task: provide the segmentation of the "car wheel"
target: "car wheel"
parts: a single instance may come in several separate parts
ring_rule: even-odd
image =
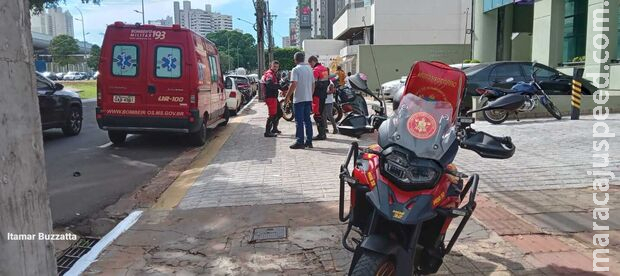
[[[108,131],[108,136],[111,142],[116,145],[120,145],[122,144],[126,141],[127,133],[122,131]]]
[[[193,133],[189,133],[189,140],[191,145],[194,146],[198,147],[202,146],[206,143],[207,139],[207,133],[208,131],[206,127],[206,121],[203,121],[198,131]]]
[[[224,112],[225,112],[223,116],[223,117],[225,121],[219,124],[218,126],[222,127],[227,125],[230,119],[230,112],[227,108]]]
[[[62,129],[64,135],[69,136],[74,136],[78,135],[81,131],[83,118],[81,108],[77,107],[71,107],[69,116],[68,117],[66,122]]]

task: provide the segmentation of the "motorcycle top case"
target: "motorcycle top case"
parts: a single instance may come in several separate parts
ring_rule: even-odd
[[[458,69],[453,68],[444,63],[436,61],[419,61],[414,63],[411,69],[405,85],[405,90],[404,94],[411,93],[420,98],[432,101],[447,101],[453,106],[453,120],[456,120],[466,85],[467,78],[464,72]]]

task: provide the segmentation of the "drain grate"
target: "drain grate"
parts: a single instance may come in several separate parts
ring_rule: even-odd
[[[287,228],[283,226],[276,226],[278,227],[254,228],[252,238],[249,243],[251,243],[274,241],[288,238],[287,237]]]
[[[75,263],[81,257],[91,250],[92,248],[99,240],[98,238],[86,237],[82,237],[70,247],[64,250],[62,254],[57,258],[57,269],[58,275],[64,275]]]

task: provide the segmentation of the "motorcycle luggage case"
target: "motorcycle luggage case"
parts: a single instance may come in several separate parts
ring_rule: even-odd
[[[446,101],[452,104],[453,108],[453,119],[455,120],[458,115],[458,111],[464,94],[467,79],[465,73],[458,69],[453,68],[444,63],[436,61],[419,61],[414,63],[411,69],[405,85],[404,95],[410,93],[424,99]]]
[[[368,126],[367,117],[361,114],[349,113],[341,122],[338,126],[338,131],[339,129],[340,134],[348,136],[356,137],[360,137],[361,135],[372,131],[372,126]]]

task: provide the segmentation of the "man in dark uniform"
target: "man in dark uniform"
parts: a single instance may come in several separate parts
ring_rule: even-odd
[[[327,139],[325,130],[326,124],[326,119],[322,115],[324,110],[326,97],[327,97],[327,91],[330,83],[329,78],[329,73],[328,69],[318,62],[318,58],[315,56],[311,56],[308,60],[308,62],[313,69],[313,72],[316,84],[313,96],[314,110],[313,108],[314,118],[317,126],[318,134],[313,140],[323,140]]]
[[[264,85],[265,93],[265,102],[268,108],[268,118],[266,124],[265,130],[264,137],[275,137],[282,132],[278,130],[279,119],[281,118],[282,114],[278,104],[278,97],[279,91],[281,87],[279,82],[277,73],[279,69],[279,62],[274,60],[270,65],[270,69],[265,72],[262,77],[261,81]]]

